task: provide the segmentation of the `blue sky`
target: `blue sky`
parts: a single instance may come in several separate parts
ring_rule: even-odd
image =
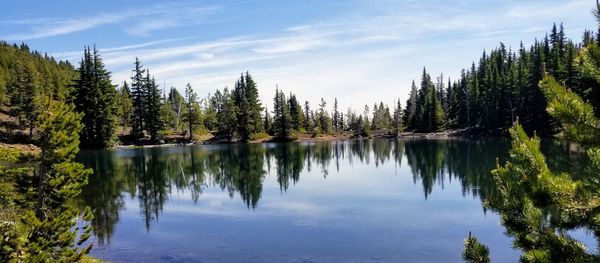
[[[323,96],[332,107],[333,98],[337,96],[341,108],[351,107],[360,111],[364,104],[380,101],[391,104],[398,97],[404,104],[412,79],[418,79],[424,66],[433,75],[458,76],[460,70],[479,58],[483,49],[490,50],[501,42],[516,48],[521,40],[529,45],[537,38],[543,38],[554,22],[563,23],[568,37],[579,41],[584,29],[596,27],[591,11],[595,2],[591,0],[535,0],[527,1],[505,0],[437,0],[429,1],[409,0],[387,1],[334,0],[244,1],[116,1],[58,1],[2,0],[0,16],[0,39],[12,42],[27,42],[30,47],[62,59],[78,62],[84,45],[96,45],[116,83],[129,79],[135,56],[139,57],[161,85],[174,86],[181,90],[188,81],[202,97],[218,88],[231,87],[241,72],[249,70],[258,82],[263,102],[270,106],[276,84],[286,92],[293,91],[302,100],[309,100],[314,107]]]

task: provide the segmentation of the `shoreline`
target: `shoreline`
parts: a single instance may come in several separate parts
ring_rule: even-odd
[[[202,145],[240,144],[255,144],[285,142],[321,142],[344,141],[367,139],[387,138],[414,139],[436,139],[459,138],[473,139],[484,138],[497,138],[506,137],[506,135],[479,130],[472,128],[467,128],[463,129],[458,129],[427,133],[415,132],[400,132],[397,136],[383,133],[375,133],[369,136],[362,137],[358,137],[351,133],[347,132],[332,135],[328,134],[314,137],[310,134],[299,134],[297,139],[290,141],[279,141],[270,136],[246,142],[230,142],[215,140],[211,134],[200,136],[200,140],[192,142],[187,141],[160,143],[136,144],[119,144],[106,149],[121,149],[142,148],[165,147],[179,146]],[[39,153],[39,147],[31,144],[11,144],[0,142],[0,150],[8,148],[27,153]],[[92,150],[90,149],[81,149],[84,150]]]
[[[362,137],[357,137],[349,133],[344,133],[333,135],[328,135],[313,137],[308,134],[300,134],[297,139],[289,141],[280,141],[276,140],[271,136],[246,142],[231,142],[211,140],[214,137],[207,137],[210,139],[201,140],[193,142],[173,143],[151,144],[144,144],[138,145],[134,144],[122,145],[117,145],[107,149],[146,148],[180,146],[203,145],[245,144],[260,144],[267,143],[290,142],[295,142],[299,143],[306,142],[322,142],[345,141],[368,139],[391,139],[395,138],[402,139],[438,139],[459,138],[474,139],[485,138],[506,137],[506,135],[498,135],[484,134],[479,132],[475,132],[471,129],[457,129],[453,130],[426,133],[414,132],[400,132],[397,136],[388,134],[378,134]]]

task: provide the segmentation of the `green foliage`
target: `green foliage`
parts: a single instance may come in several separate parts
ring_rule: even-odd
[[[41,108],[42,92],[40,86],[38,73],[34,69],[32,64],[24,61],[17,61],[14,74],[9,83],[11,110],[11,115],[15,116],[22,127],[28,127],[30,140],[32,139],[35,122]]]
[[[373,115],[371,127],[374,131],[379,131],[382,133],[389,133],[392,129],[392,124],[393,120],[388,107],[381,102],[380,101],[379,105],[375,104],[373,108]]]
[[[240,79],[236,82],[235,87],[232,93],[237,110],[237,119],[238,123],[237,128],[237,133],[239,136],[240,141],[244,142],[248,141],[253,133],[263,132],[263,126],[261,113],[263,109],[260,102],[257,86],[250,74],[247,72],[241,75]]]
[[[124,82],[123,84],[117,92],[116,98],[117,110],[117,115],[119,119],[119,124],[124,128],[129,126],[132,120],[133,106],[131,98],[131,92],[127,83],[128,82]]]
[[[305,119],[304,120],[304,125],[303,125],[306,132],[310,133],[314,133],[315,127],[314,115],[313,111],[310,110],[310,105],[308,101],[305,101],[304,110],[304,115]]]
[[[146,70],[145,86],[147,95],[145,99],[145,128],[148,132],[150,136],[150,140],[154,142],[158,141],[159,132],[164,128],[164,124],[162,116],[163,104],[161,95],[161,91],[156,83],[154,77],[150,77],[149,70]]]
[[[321,133],[327,134],[332,132],[333,128],[333,124],[328,112],[327,113],[326,106],[326,102],[322,97],[320,102],[318,111],[317,112],[316,120],[317,124],[318,132]]]
[[[114,141],[114,135],[116,130],[117,120],[116,118],[118,113],[116,104],[117,94],[115,87],[111,84],[110,73],[104,69],[104,65],[96,49],[91,50],[88,46],[84,51],[84,55],[81,62],[78,70],[79,76],[75,82],[74,87],[74,102],[76,111],[83,113],[82,121],[83,125],[80,136],[82,147],[91,148],[105,148],[111,146]]]
[[[575,57],[575,62],[578,67],[583,75],[590,77],[595,79],[595,81],[600,83],[600,46],[595,43],[591,43],[580,50],[576,58]]]
[[[398,99],[396,104],[394,108],[394,111],[392,119],[392,128],[395,135],[398,135],[404,129],[403,125],[402,120],[404,116],[402,114],[402,108],[400,100]]]
[[[491,199],[486,201],[486,206],[498,211],[509,235],[515,237],[515,246],[523,250],[521,262],[582,262],[598,260],[597,255],[590,255],[582,244],[561,232],[557,233],[554,228],[567,229],[592,222],[598,211],[599,199],[584,188],[581,182],[573,180],[568,174],[555,174],[550,171],[540,150],[540,139],[536,137],[529,138],[520,124],[516,123],[510,131],[513,142],[511,153],[511,160],[503,166],[498,166],[492,173],[501,195],[500,199]],[[559,218],[545,218],[544,209],[549,206],[560,209]],[[555,227],[548,222],[557,222]]]
[[[264,133],[256,133],[252,134],[251,138],[249,139],[252,140],[257,140],[269,138],[270,136],[269,134],[262,132]]]
[[[338,132],[344,128],[343,125],[343,118],[342,114],[338,111],[338,102],[337,98],[335,98],[334,103],[334,107],[332,121],[333,130],[336,132]]]
[[[296,131],[301,131],[299,130],[303,129],[303,125],[305,121],[305,116],[302,107],[298,101],[296,97],[296,95],[290,93],[290,95],[287,104],[288,102],[289,111],[291,116],[292,122],[292,129]]]
[[[140,60],[136,56],[135,66],[131,80],[131,92],[133,108],[133,114],[131,120],[132,134],[135,138],[144,138],[144,133],[145,124],[144,120],[146,115],[145,106],[146,102],[147,94],[145,86],[145,81],[144,76],[145,70],[142,65]]]
[[[215,93],[214,97],[216,106],[217,132],[216,131],[217,136],[221,137],[230,142],[234,139],[238,125],[237,120],[237,115],[238,109],[235,103],[233,96],[226,87],[222,93],[218,90]]]
[[[561,123],[567,137],[571,140],[581,143],[585,143],[600,144],[600,120],[595,117],[593,108],[590,104],[586,103],[577,95],[560,84],[552,76],[547,76],[544,80],[540,82],[540,87],[548,99],[548,111],[550,115]]]
[[[289,108],[288,102],[286,98],[284,93],[277,88],[274,99],[273,124],[273,131],[274,135],[277,139],[284,140],[288,140],[292,139],[293,124],[293,120]]]
[[[267,134],[272,135],[273,135],[273,130],[272,123],[273,121],[270,114],[268,110],[269,109],[265,107],[264,122],[264,130]]]
[[[600,198],[598,194],[599,185],[574,179],[567,173],[556,174],[550,170],[540,149],[540,139],[536,136],[530,139],[517,121],[510,131],[513,143],[510,161],[503,166],[498,166],[493,172],[494,179],[501,193],[501,199],[487,200],[487,206],[500,212],[503,223],[507,228],[509,234],[515,237],[515,245],[523,250],[521,262],[590,262],[599,260],[599,256],[588,252],[584,245],[561,232],[555,232],[555,227],[564,230],[585,225],[597,234],[600,230],[600,222],[596,219],[600,217]],[[547,75],[540,83],[540,87],[548,101],[548,113],[561,123],[565,131],[564,136],[585,146],[591,163],[587,170],[596,175],[600,169],[600,154],[598,136],[600,128],[598,119],[594,116],[592,106],[586,103],[578,96],[558,83],[553,77]],[[544,214],[546,207],[552,207],[560,212],[547,219]]]
[[[73,158],[78,151],[79,135],[82,129],[81,114],[75,113],[74,106],[61,102],[47,101],[47,107],[39,117],[39,133],[42,151],[35,172],[31,173],[32,169],[21,168],[2,171],[1,176],[9,174],[23,176],[33,176],[33,187],[38,191],[33,195],[25,195],[29,200],[20,202],[22,211],[0,221],[1,236],[0,243],[0,260],[4,262],[77,262],[90,251],[91,245],[80,247],[91,235],[91,228],[78,220],[88,221],[92,219],[92,214],[89,208],[77,210],[67,205],[67,201],[79,194],[82,186],[86,184],[87,177],[92,171],[84,168],[82,164],[73,162]],[[3,192],[1,196],[6,197],[14,196]],[[8,199],[8,203],[17,204]]]
[[[204,101],[204,124],[205,128],[209,131],[215,131],[217,126],[217,102],[214,96],[210,96],[210,93]]]
[[[83,165],[72,161],[79,150],[79,134],[82,129],[81,119],[81,115],[73,112],[74,106],[60,102],[49,102],[47,110],[41,115],[39,131],[41,152],[40,157],[40,163],[38,173],[39,178],[37,208],[38,212],[49,208],[62,207],[66,200],[80,193],[80,186],[86,184],[87,180],[87,176],[92,170],[84,169]]]
[[[21,150],[14,148],[4,147],[0,147],[0,163],[21,163],[34,159],[34,154],[30,153],[25,153]]]
[[[535,131],[545,134],[554,133],[556,127],[546,111],[546,99],[538,84],[547,73],[556,78],[558,82],[567,84],[579,96],[592,105],[596,117],[600,112],[600,89],[597,80],[600,74],[596,68],[600,63],[600,49],[590,36],[585,37],[582,45],[566,39],[563,27],[554,25],[550,34],[540,41],[536,41],[531,47],[520,46],[518,50],[512,51],[503,44],[490,52],[484,52],[478,62],[463,70],[459,78],[452,83],[449,79],[446,87],[442,76],[438,77],[436,85],[432,82],[428,73],[424,70],[419,88],[413,83],[404,112],[403,123],[406,128],[414,131],[429,132],[447,128],[479,127],[494,133],[506,131],[519,115],[526,131]]]
[[[190,107],[186,103],[186,99],[180,94],[176,88],[171,87],[169,91],[168,96],[165,103],[165,111],[163,115],[163,122],[165,123],[167,128],[178,131],[182,129],[182,124],[184,119],[186,106]]]
[[[443,92],[443,85],[439,84],[439,91],[435,86],[431,79],[431,77],[424,68],[423,71],[420,89],[417,89],[413,80],[410,96],[407,102],[407,107],[404,114],[405,115],[404,124],[408,129],[421,132],[432,132],[439,131],[445,128],[446,122],[445,118],[446,114],[442,106]],[[382,110],[375,107],[376,112]]]
[[[189,139],[193,141],[193,135],[196,127],[202,124],[201,115],[201,111],[199,103],[197,99],[197,95],[193,90],[189,82],[186,86],[185,95],[186,96],[185,101],[185,106],[186,104],[184,115],[184,120],[188,123],[188,127]]]
[[[489,255],[489,251],[488,247],[482,244],[473,236],[469,232],[469,237],[465,241],[465,247],[462,256],[463,260],[470,263],[489,263],[490,261]]]
[[[34,51],[29,50],[28,46],[24,44],[19,46],[15,44],[12,45],[0,40],[0,107],[8,102],[14,91],[11,84],[15,79],[22,80],[27,76],[22,75],[23,66],[27,67],[34,79],[36,96],[46,96],[55,99],[66,99],[70,93],[70,86],[76,74],[71,64],[66,61],[56,61],[53,57]]]

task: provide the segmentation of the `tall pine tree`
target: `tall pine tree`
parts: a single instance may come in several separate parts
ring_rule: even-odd
[[[82,121],[83,127],[80,137],[82,147],[87,148],[105,148],[113,145],[117,122],[116,87],[112,85],[109,72],[104,69],[104,65],[98,51],[94,48],[92,51],[88,46],[84,52],[84,57],[83,57],[78,70],[79,76],[74,85],[75,98],[74,99],[75,106],[77,111],[83,113]]]

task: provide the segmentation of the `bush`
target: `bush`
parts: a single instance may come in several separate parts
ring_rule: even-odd
[[[256,133],[252,134],[250,140],[258,140],[268,138],[270,137],[270,135],[266,133],[262,132],[260,133]]]

